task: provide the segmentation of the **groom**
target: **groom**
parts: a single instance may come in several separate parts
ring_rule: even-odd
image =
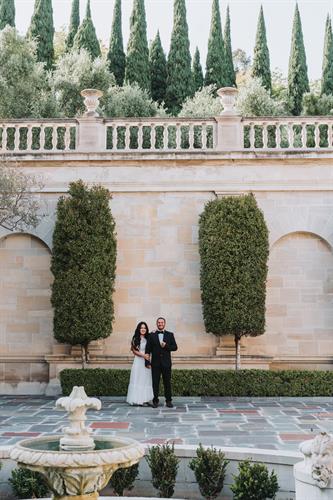
[[[159,401],[159,387],[161,375],[162,375],[167,408],[168,407],[173,409],[171,389],[171,351],[177,351],[177,346],[173,333],[165,330],[166,321],[164,318],[160,317],[156,320],[157,330],[150,335],[149,335],[145,351],[147,355],[151,355],[150,362],[151,360],[152,377],[154,397],[153,402],[153,407],[157,409]]]

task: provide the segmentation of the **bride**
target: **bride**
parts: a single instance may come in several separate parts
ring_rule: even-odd
[[[153,399],[152,379],[150,365],[149,361],[146,359],[145,350],[147,339],[149,332],[148,325],[144,322],[140,322],[137,326],[131,342],[131,350],[134,355],[134,359],[131,371],[126,401],[132,405],[141,405],[146,404]]]

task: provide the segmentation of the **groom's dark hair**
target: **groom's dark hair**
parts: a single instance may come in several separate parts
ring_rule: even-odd
[[[158,317],[156,321],[157,322],[159,320],[163,320],[166,324],[166,319],[163,317]]]

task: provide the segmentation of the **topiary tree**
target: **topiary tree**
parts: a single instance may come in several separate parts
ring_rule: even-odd
[[[100,186],[88,187],[80,180],[70,184],[68,197],[61,197],[58,202],[57,209],[57,217],[53,237],[53,251],[51,265],[51,270],[54,276],[52,291],[51,302],[54,308],[54,336],[58,342],[73,345],[81,345],[83,366],[89,361],[88,345],[91,341],[108,337],[112,331],[112,324],[114,317],[114,310],[112,296],[114,289],[116,258],[116,248],[115,225],[109,206],[110,195],[108,190]]]
[[[266,90],[270,91],[272,86],[271,81],[270,60],[268,47],[267,43],[265,22],[264,17],[263,8],[261,5],[260,9],[257,27],[255,48],[254,49],[254,53],[252,69],[252,76],[261,80],[263,86]]]
[[[194,92],[196,92],[200,90],[203,86],[204,79],[203,78],[203,72],[202,67],[200,61],[200,55],[198,47],[196,47],[196,48],[193,59],[192,68],[192,72],[193,86]]]
[[[15,27],[15,5],[14,0],[0,0],[0,30],[1,30],[7,25],[11,25],[9,26]]]
[[[192,79],[190,46],[188,34],[188,27],[186,17],[186,9],[185,0],[174,0],[174,14],[173,27],[167,65],[167,77],[166,106],[171,114],[176,115],[180,110],[182,104],[187,97],[193,95],[193,84]]]
[[[226,469],[229,461],[225,459],[225,456],[223,452],[213,447],[204,449],[201,443],[195,452],[197,456],[190,461],[189,466],[194,473],[202,496],[208,500],[212,500],[218,497],[223,488],[226,473]]]
[[[80,25],[80,0],[73,0],[72,3],[70,22],[68,34],[66,38],[65,47],[66,45],[66,51],[70,51],[73,46],[74,40],[75,37]]]
[[[113,16],[112,28],[110,40],[109,50],[107,56],[109,63],[109,67],[110,71],[115,77],[116,82],[119,86],[123,85],[125,73],[126,58],[123,47],[122,23],[121,0],[116,0],[114,7]]]
[[[85,49],[90,54],[92,58],[97,58],[101,56],[100,44],[97,37],[96,32],[91,16],[90,0],[88,0],[86,10],[86,16],[78,30],[76,34],[74,39],[73,46],[74,50],[78,51],[81,49]]]
[[[288,95],[290,112],[294,115],[300,115],[302,108],[302,99],[304,94],[310,90],[307,69],[306,56],[304,44],[301,20],[297,2],[296,2],[292,33],[291,49],[289,61],[288,78]]]
[[[51,69],[54,61],[54,49],[53,44],[54,30],[53,17],[52,0],[35,0],[34,10],[27,36],[37,41],[37,60],[45,63],[47,69]]]
[[[256,463],[251,464],[250,460],[245,460],[239,463],[238,468],[238,475],[234,475],[234,484],[230,487],[234,495],[234,500],[260,500],[275,499],[277,493],[279,489],[276,473],[273,471],[269,474],[266,464]]]
[[[130,21],[130,34],[127,49],[126,64],[125,79],[127,83],[132,84],[136,83],[143,89],[150,91],[150,79],[149,56],[149,52],[147,38],[147,29],[145,9],[144,0],[134,0]]]
[[[200,279],[204,321],[206,330],[218,336],[233,335],[235,340],[236,354],[236,369],[240,369],[240,341],[243,336],[257,336],[263,334],[265,330],[265,308],[267,265],[269,251],[268,232],[262,211],[258,208],[254,195],[250,195],[225,197],[208,202],[199,220],[199,250],[201,261]]]
[[[130,491],[134,488],[134,483],[139,473],[139,464],[135,464],[130,467],[125,468],[121,468],[115,471],[110,480],[110,485],[114,491],[117,496],[123,496],[124,490]]]
[[[333,44],[332,29],[331,20],[328,14],[326,21],[325,32],[324,46],[323,57],[322,76],[321,85],[321,95],[333,95]]]
[[[166,89],[167,70],[166,63],[166,58],[161,42],[159,31],[158,31],[155,38],[152,42],[150,48],[149,55],[150,69],[151,91],[151,95],[154,101],[158,102],[160,104],[165,101]]]
[[[205,85],[207,86],[213,84],[218,88],[226,86],[225,83],[225,50],[222,32],[221,20],[219,4],[219,0],[213,0],[212,5],[211,23],[208,44],[208,48],[206,62],[206,66]]]
[[[151,470],[153,486],[159,491],[159,496],[165,498],[170,498],[173,496],[179,464],[179,460],[174,453],[174,445],[164,444],[166,445],[160,445],[149,447],[146,459]]]
[[[225,59],[225,82],[224,82],[226,86],[232,86],[232,87],[236,86],[236,78],[233,60],[231,38],[230,15],[229,6],[228,4],[226,14],[226,19],[224,31],[224,37]]]

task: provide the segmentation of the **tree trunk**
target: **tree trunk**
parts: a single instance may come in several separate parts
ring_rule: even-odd
[[[240,347],[240,339],[236,334],[235,339],[235,370],[239,370],[241,368],[241,364]]]
[[[88,344],[84,344],[86,345],[81,345],[81,354],[82,364],[82,368],[85,369],[90,360],[89,357],[89,355]]]

